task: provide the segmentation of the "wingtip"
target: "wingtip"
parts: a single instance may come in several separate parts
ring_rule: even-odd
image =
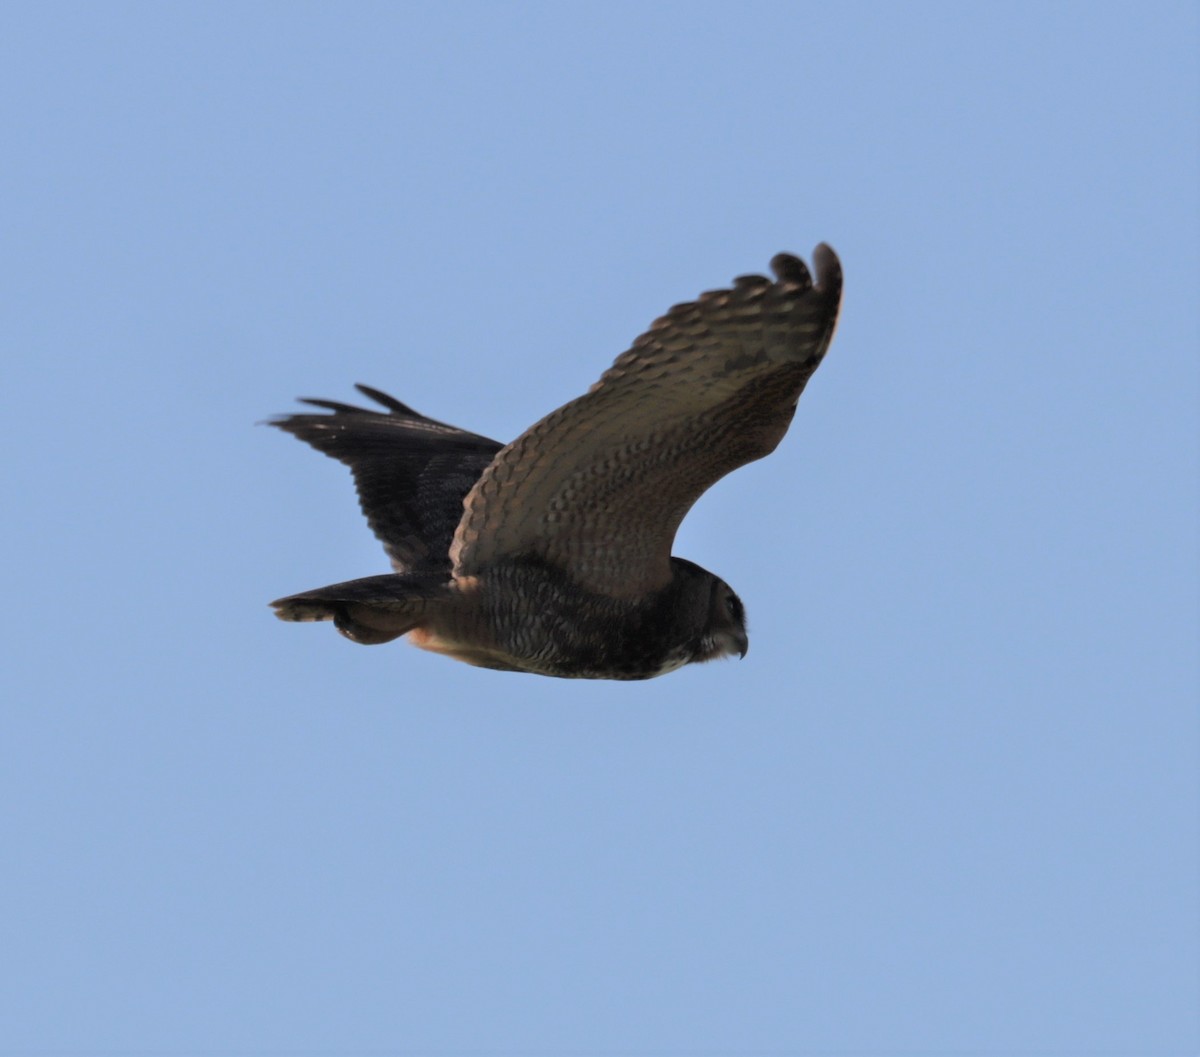
[[[816,288],[828,294],[840,293],[842,282],[842,270],[839,258],[833,249],[827,244],[823,242],[815,247],[812,254],[813,264],[817,277]]]
[[[424,417],[407,405],[388,394],[378,389],[363,383],[355,383],[355,389],[368,398],[386,408],[391,412],[407,416],[418,417]]]
[[[801,258],[789,253],[778,253],[770,260],[770,268],[779,283],[803,290],[808,289],[812,284],[812,277],[806,264]]]
[[[817,274],[815,283],[809,267],[800,257],[786,252],[777,254],[770,262],[770,267],[778,283],[803,290],[814,287],[822,293],[835,295],[840,292],[842,277],[840,261],[831,247],[825,243],[819,243],[812,252],[812,270]]]

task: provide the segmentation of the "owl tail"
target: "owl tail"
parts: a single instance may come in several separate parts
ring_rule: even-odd
[[[419,627],[430,614],[430,609],[448,602],[451,595],[445,576],[397,575],[388,574],[353,580],[282,598],[270,603],[279,619],[297,622],[332,620],[339,632],[352,641],[366,645],[387,643]]]

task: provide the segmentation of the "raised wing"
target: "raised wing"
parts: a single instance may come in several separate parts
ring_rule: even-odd
[[[397,572],[450,572],[448,547],[463,513],[463,500],[502,445],[496,441],[429,419],[378,390],[358,384],[357,389],[389,410],[385,413],[327,400],[307,399],[301,402],[333,412],[329,414],[303,413],[280,417],[270,423],[351,467],[361,507],[374,534],[381,540]]]
[[[783,253],[770,262],[777,281],[754,275],[736,279],[732,289],[707,292],[694,302],[677,305],[615,361],[588,393],[542,419],[499,453],[470,492],[450,552],[456,576],[474,575],[498,560],[532,555],[559,566],[585,588],[611,597],[634,598],[665,586],[671,579],[670,552],[678,526],[696,499],[725,473],[770,453],[785,434],[804,386],[827,350],[836,325],[842,285],[841,265],[829,246],[819,245],[813,255],[818,280],[815,286],[803,261]]]

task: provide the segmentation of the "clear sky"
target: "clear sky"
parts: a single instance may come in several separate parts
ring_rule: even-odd
[[[1200,721],[1198,717],[1198,20],[1196,4],[24,4],[6,5],[0,45],[0,326],[6,425],[0,767],[0,1052],[308,1054],[1191,1053],[1200,1048]],[[461,426],[506,440],[587,387],[667,307],[825,239],[842,255],[847,288],[840,332],[777,453],[723,481],[695,507],[675,548],[732,583],[750,612],[750,655],[634,685],[561,681],[476,670],[398,644],[362,649],[324,627],[279,624],[265,604],[279,595],[388,569],[340,466],[259,423],[303,395],[348,399],[359,380]]]

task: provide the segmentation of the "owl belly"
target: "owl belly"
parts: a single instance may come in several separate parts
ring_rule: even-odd
[[[653,606],[584,592],[561,571],[538,559],[524,559],[495,565],[479,576],[455,580],[455,602],[433,610],[407,636],[414,646],[476,666],[564,678],[643,680],[674,671],[694,659],[693,635],[681,632],[673,598],[656,596]]]
[[[431,628],[417,628],[408,634],[408,641],[419,648],[476,666],[496,670],[517,671],[528,670],[514,663],[515,659],[494,648],[464,641]]]

